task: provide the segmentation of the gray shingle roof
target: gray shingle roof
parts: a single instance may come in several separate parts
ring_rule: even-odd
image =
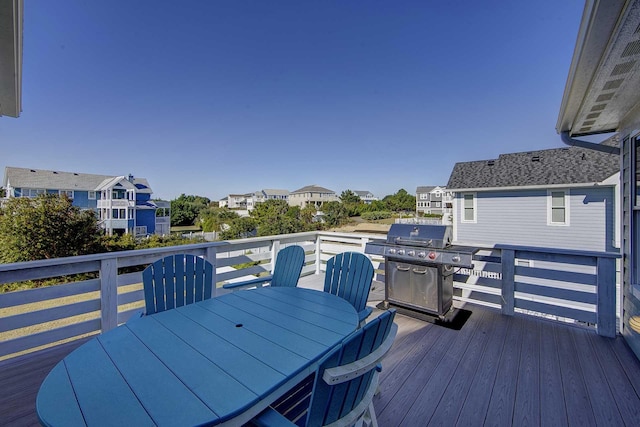
[[[270,195],[274,196],[281,195],[288,195],[289,193],[289,191],[288,190],[278,189],[263,189],[262,191],[265,195],[269,196]]]
[[[576,147],[563,148],[505,154],[501,154],[497,159],[455,163],[447,185],[447,190],[532,186],[544,186],[602,182],[616,173],[620,170],[618,155],[612,154]],[[607,140],[602,144],[616,146],[618,142],[615,137]]]
[[[54,189],[60,189],[84,191],[94,191],[104,182],[116,178],[114,175],[101,175],[58,171],[10,167],[5,167],[4,186],[9,184],[15,188]],[[153,193],[146,179],[142,178],[134,178],[133,182],[141,193]]]
[[[291,192],[291,194],[296,193],[306,193],[310,192],[317,193],[334,193],[335,195],[334,191],[315,185],[310,185]]]

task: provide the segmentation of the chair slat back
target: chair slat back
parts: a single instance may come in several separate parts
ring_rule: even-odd
[[[152,314],[206,299],[211,298],[213,286],[213,267],[211,263],[199,257],[188,254],[178,254],[165,257],[156,261],[145,268],[142,275],[143,280],[146,310],[146,314]]]
[[[370,260],[363,254],[355,252],[345,252],[336,255],[330,259],[327,263],[324,286],[324,291],[341,297],[350,302],[355,308],[359,312],[365,308],[374,274],[374,269]]]
[[[395,309],[386,311],[346,338],[342,345],[327,356],[322,362],[315,382],[306,423],[307,427],[324,426],[335,422],[349,415],[360,404],[369,390],[376,371],[375,365],[371,365],[370,369],[355,378],[336,384],[327,384],[323,379],[323,372],[329,368],[340,367],[361,360],[377,350],[388,339],[393,340],[396,334],[390,335],[395,315]],[[378,362],[384,356],[382,353],[378,358]]]
[[[279,251],[277,255],[276,260],[271,286],[280,286],[293,287],[297,286],[301,271],[304,265],[305,257],[304,249],[300,246],[296,245],[292,245],[284,248]]]

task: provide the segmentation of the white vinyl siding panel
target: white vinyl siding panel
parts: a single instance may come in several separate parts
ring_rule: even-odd
[[[476,223],[469,223],[461,219],[464,209],[460,211],[456,218],[456,241],[461,244],[465,243],[483,245],[508,244],[526,246],[547,247],[598,251],[611,250],[614,242],[614,187],[594,187],[593,188],[577,189],[572,188],[566,200],[568,204],[566,211],[569,225],[562,227],[548,224],[548,193],[546,189],[536,190],[493,192],[478,192],[475,196]],[[464,200],[460,195],[457,203],[464,205]]]

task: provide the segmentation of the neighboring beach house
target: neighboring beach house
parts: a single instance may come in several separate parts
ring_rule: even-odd
[[[430,214],[447,215],[452,213],[452,203],[453,193],[443,186],[418,186],[416,192],[416,213],[419,215]]]
[[[290,206],[295,206],[304,207],[310,204],[314,204],[318,208],[325,202],[336,201],[340,201],[334,191],[315,185],[309,185],[294,191],[290,193],[288,201]]]
[[[265,202],[269,200],[284,200],[286,203],[288,200],[289,192],[288,190],[274,189],[263,189],[253,193],[247,197],[247,209],[252,210],[257,204]]]
[[[6,197],[35,197],[41,194],[65,195],[72,200],[73,204],[83,209],[91,209],[95,211],[100,225],[108,235],[121,234],[133,234],[137,236],[156,233],[156,204],[150,200],[152,191],[146,179],[130,176],[113,176],[11,167],[6,167],[3,184],[6,190]]]
[[[354,190],[353,193],[357,195],[363,203],[367,204],[371,204],[374,201],[380,200],[378,198],[374,196],[371,192],[367,191]]]
[[[457,163],[454,167],[447,185],[448,190],[455,192],[453,222],[454,241],[466,244],[489,246],[497,244],[560,248],[593,251],[609,251],[619,247],[619,235],[617,221],[620,212],[619,199],[619,159],[617,155],[575,147],[503,154],[496,159]],[[602,144],[617,146],[617,139],[611,138]]]

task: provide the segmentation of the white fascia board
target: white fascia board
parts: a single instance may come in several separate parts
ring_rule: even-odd
[[[496,187],[469,188],[455,189],[447,189],[453,193],[472,192],[502,191],[532,190],[541,189],[566,188],[580,188],[598,186],[615,186],[618,182],[608,181],[617,175],[615,173],[613,176],[602,182],[575,183],[569,184],[538,185],[524,186]]]

